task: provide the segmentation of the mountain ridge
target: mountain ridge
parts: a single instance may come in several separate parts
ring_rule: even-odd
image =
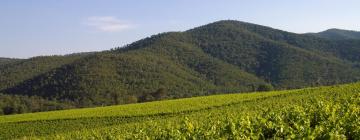
[[[360,80],[360,41],[354,40],[341,41],[325,39],[306,34],[297,34],[259,25],[231,20],[223,20],[198,27],[182,32],[170,32],[158,34],[132,43],[122,48],[117,48],[106,51],[74,55],[41,57],[22,60],[16,64],[9,64],[4,67],[0,67],[0,92],[8,95],[37,96],[51,101],[68,102],[75,107],[84,107],[131,103],[166,99],[210,95],[210,94],[244,92],[263,90],[263,86],[278,89],[288,89],[353,82]]]
[[[327,39],[342,40],[356,39],[360,39],[360,32],[358,31],[353,30],[349,30],[334,28],[333,28],[317,33],[308,33],[311,35]]]

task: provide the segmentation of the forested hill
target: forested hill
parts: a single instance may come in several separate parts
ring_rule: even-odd
[[[171,32],[155,35],[138,41],[121,48],[112,49],[108,51],[78,55],[40,57],[28,59],[0,66],[0,90],[7,98],[0,98],[4,100],[0,107],[6,108],[6,114],[76,107],[84,107],[141,102],[165,99],[209,95],[209,94],[257,91],[276,89],[286,89],[354,82],[360,80],[360,40],[348,40],[344,41],[324,39],[306,34],[296,34],[267,27],[238,21],[219,21],[183,32]],[[39,109],[35,110],[30,105],[39,106],[37,102],[42,102]],[[31,100],[27,100],[27,96],[36,97]],[[9,101],[16,97],[16,103]]]
[[[311,33],[311,35],[312,35],[323,38],[328,39],[340,40],[351,39],[360,39],[360,32],[357,31],[345,30],[333,28],[334,29],[329,29],[325,31],[317,33]]]

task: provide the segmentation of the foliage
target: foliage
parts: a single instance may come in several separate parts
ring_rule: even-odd
[[[61,66],[65,64],[70,63],[82,57],[78,55],[75,56],[44,56],[34,57],[29,59],[15,60],[11,61],[11,63],[1,66],[0,67],[0,90],[3,90],[14,86],[28,79],[34,78],[34,77],[50,70]]]
[[[259,88],[258,86],[257,91],[270,91],[274,90],[273,86],[269,84],[261,84],[263,85],[259,85]]]
[[[68,102],[64,102],[60,103],[55,101],[50,101],[37,96],[30,96],[32,97],[27,96],[13,95],[15,96],[0,94],[0,115],[18,114],[22,113],[35,112],[45,111],[56,110],[74,108],[74,106],[70,105],[73,103]]]
[[[297,88],[322,85],[330,85],[347,82],[351,82],[359,80],[359,69],[354,68],[353,64],[351,64],[347,61],[355,62],[359,62],[360,45],[360,41],[355,40],[338,41],[326,40],[318,38],[312,36],[296,34],[274,29],[268,27],[247,23],[235,21],[220,21],[187,31],[196,44],[203,49],[203,51],[211,55],[228,63],[235,65],[248,72],[254,74],[275,86],[277,88]]]
[[[117,135],[110,132],[104,134],[104,132],[96,132],[93,134],[101,137],[116,137],[130,139],[214,139],[356,139],[360,138],[359,120],[358,116],[360,112],[358,104],[360,103],[358,99],[360,94],[358,94],[345,99],[346,103],[342,103],[338,101],[327,101],[323,99],[318,99],[314,100],[314,103],[308,103],[301,106],[292,106],[277,110],[266,110],[254,116],[245,116],[234,114],[234,116],[229,116],[222,120],[206,122],[204,124],[193,121],[185,117],[182,122],[176,125],[171,124],[163,126],[157,126],[151,125],[147,126],[123,136]]]

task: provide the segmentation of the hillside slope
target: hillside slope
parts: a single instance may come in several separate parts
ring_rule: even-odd
[[[221,21],[188,31],[198,40],[197,43],[202,49],[213,56],[253,73],[269,82],[277,87],[286,88],[296,88],[317,85],[326,85],[339,83],[339,81],[344,81],[352,79],[358,79],[359,69],[353,69],[354,65],[346,61],[354,61],[359,62],[358,57],[355,53],[360,53],[360,44],[342,44],[337,47],[349,47],[347,57],[354,55],[356,59],[349,59],[337,54],[340,52],[336,49],[330,49],[334,42],[330,42],[302,35],[295,34],[252,24],[234,21]]]
[[[329,40],[307,35],[295,34],[263,26],[237,21],[219,21],[183,32],[172,32],[155,35],[135,42],[124,47],[102,52],[92,53],[84,55],[78,55],[43,57],[29,59],[6,65],[6,67],[0,67],[0,92],[9,95],[36,96],[52,101],[67,102],[77,107],[86,107],[140,102],[207,95],[221,93],[245,92],[268,89],[273,86],[277,89],[287,89],[354,82],[360,79],[360,41],[355,40],[339,41]]]
[[[126,99],[133,96],[139,97],[157,90],[162,87],[168,89],[168,98],[177,98],[204,95],[211,93],[231,92],[242,91],[251,91],[260,84],[266,84],[262,80],[251,74],[244,72],[236,67],[209,56],[190,44],[183,44],[174,40],[177,38],[171,38],[172,35],[167,35],[163,38],[159,38],[155,43],[140,49],[128,51],[125,53],[117,53],[111,52],[98,54],[92,57],[75,62],[61,67],[26,81],[21,84],[5,90],[5,93],[9,93],[25,95],[36,95],[48,98],[63,100],[71,100],[79,103],[79,106],[120,104],[125,103],[129,103]],[[162,46],[163,43],[170,46]]]
[[[41,57],[36,57],[28,59],[18,60],[9,64],[1,66],[0,69],[0,90],[6,89],[11,87],[28,79],[30,79],[36,76],[51,70],[52,69],[59,67],[63,65],[71,62],[82,57],[78,56],[43,56]]]

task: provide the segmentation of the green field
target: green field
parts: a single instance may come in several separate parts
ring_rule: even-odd
[[[0,116],[0,139],[265,139],[269,138],[282,139],[360,139],[360,83],[346,85],[301,89],[297,90],[236,94],[218,95],[174,100],[160,101],[145,103],[103,107],[23,114],[16,115]]]

